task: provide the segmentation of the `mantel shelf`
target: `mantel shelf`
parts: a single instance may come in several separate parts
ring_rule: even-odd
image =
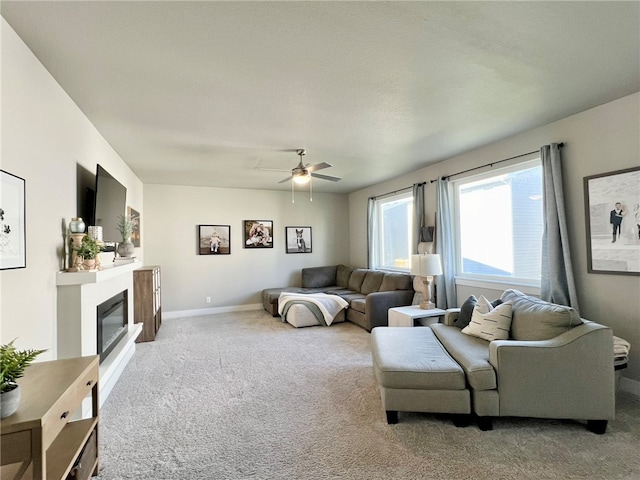
[[[103,266],[103,270],[73,272],[69,272],[61,271],[57,273],[56,280],[56,286],[63,286],[93,284],[103,282],[133,271],[141,267],[141,262],[137,260],[131,263],[115,266]]]

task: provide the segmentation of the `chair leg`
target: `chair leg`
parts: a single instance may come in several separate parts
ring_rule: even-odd
[[[587,423],[588,430],[596,434],[601,435],[605,433],[606,431],[607,426],[608,422],[607,420],[588,420]]]
[[[492,417],[488,417],[478,416],[477,418],[477,422],[478,426],[481,431],[489,431],[493,429],[492,421]]]
[[[394,411],[386,410],[386,415],[387,423],[390,424],[397,424],[398,422],[398,411]]]

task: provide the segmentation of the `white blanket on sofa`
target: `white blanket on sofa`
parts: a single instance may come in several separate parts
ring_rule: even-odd
[[[312,303],[318,307],[322,314],[327,325],[331,325],[331,324],[340,311],[348,306],[348,302],[339,296],[324,293],[306,294],[282,292],[279,297],[278,304],[278,313],[282,315],[287,303],[294,301],[304,301]]]

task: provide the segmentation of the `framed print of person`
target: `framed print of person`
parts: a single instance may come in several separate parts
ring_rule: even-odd
[[[230,254],[230,225],[198,225],[198,251],[199,255],[223,255]]]
[[[300,227],[292,226],[285,227],[286,239],[286,253],[312,253],[312,230],[310,226],[304,226]]]
[[[622,170],[584,177],[584,189],[587,237],[588,271],[594,273],[629,275],[640,275],[640,166]]]
[[[244,248],[273,248],[273,222],[269,220],[244,220]]]

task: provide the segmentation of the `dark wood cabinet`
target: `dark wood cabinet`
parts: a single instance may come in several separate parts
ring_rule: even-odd
[[[153,341],[161,325],[162,320],[161,305],[161,273],[160,266],[147,266],[134,270],[134,322],[143,324],[142,332],[135,342],[142,342]]]

